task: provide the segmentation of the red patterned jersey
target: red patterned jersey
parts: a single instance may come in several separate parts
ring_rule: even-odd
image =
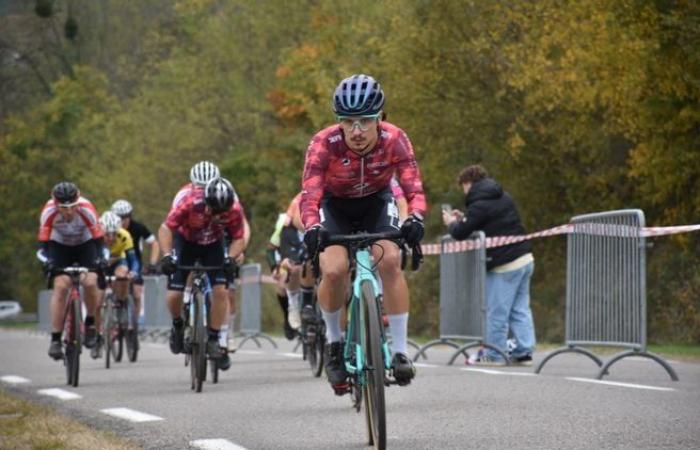
[[[212,215],[206,208],[203,189],[191,189],[170,211],[165,222],[167,227],[183,236],[186,241],[200,245],[208,245],[224,238],[224,230],[228,231],[230,237],[234,240],[243,238],[244,229],[243,222],[243,208],[239,202],[235,201],[230,210],[222,214]]]
[[[60,214],[59,209],[53,199],[49,200],[45,205],[41,213],[38,240],[41,242],[54,241],[64,245],[73,246],[79,245],[93,239],[99,238],[103,236],[103,231],[99,225],[98,214],[95,208],[91,202],[80,196],[74,215],[71,220],[67,220]]]
[[[193,183],[188,183],[183,185],[176,194],[172,201],[171,205],[171,209],[176,208],[179,203],[186,197],[189,192],[196,188]]]
[[[397,180],[396,177],[392,177],[390,185],[393,194],[396,200],[398,200],[404,198],[405,196],[402,189]]]
[[[391,178],[395,175],[408,203],[410,213],[425,214],[427,206],[420,173],[410,141],[403,130],[387,122],[381,122],[379,139],[374,148],[364,155],[360,155],[349,149],[345,143],[342,131],[338,125],[331,126],[317,133],[312,139],[307,150],[302,183],[301,213],[303,225],[307,228],[320,222],[319,211],[320,201],[326,191],[335,197],[348,198],[360,198],[376,193],[390,186]]]

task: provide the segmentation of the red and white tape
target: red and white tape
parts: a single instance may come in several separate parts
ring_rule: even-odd
[[[503,246],[541,237],[546,237],[564,234],[576,233],[607,236],[638,236],[640,228],[626,225],[590,223],[581,223],[575,224],[569,223],[529,234],[516,236],[502,236],[486,237],[485,242],[485,248],[491,248]],[[466,240],[445,243],[441,252],[441,244],[425,244],[421,246],[424,255],[437,255],[441,253],[455,253],[468,251],[480,248],[480,242],[473,240]],[[641,228],[641,237],[651,237],[674,234],[691,232],[700,230],[700,224],[664,227],[649,227]]]

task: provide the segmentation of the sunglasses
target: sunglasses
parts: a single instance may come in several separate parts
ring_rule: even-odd
[[[337,120],[343,130],[347,132],[351,132],[356,127],[361,131],[366,131],[370,129],[378,120],[381,116],[381,112],[376,114],[361,116],[337,116]]]

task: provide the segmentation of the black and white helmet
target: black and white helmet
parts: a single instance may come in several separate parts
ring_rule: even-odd
[[[204,187],[211,180],[220,177],[220,172],[218,167],[214,163],[207,161],[200,161],[191,168],[190,175],[190,180],[195,186]]]
[[[105,233],[116,233],[122,226],[121,218],[117,214],[112,211],[107,211],[102,214],[99,220]]]
[[[355,74],[341,81],[335,89],[333,97],[333,111],[339,116],[376,115],[383,109],[385,97],[380,84],[373,77],[363,74]]]
[[[129,201],[123,199],[119,199],[112,204],[111,211],[121,217],[128,216],[132,214],[133,208]]]
[[[74,205],[79,201],[80,193],[77,187],[74,183],[68,181],[64,181],[55,185],[52,189],[52,196],[55,202],[60,205]]]
[[[236,194],[230,182],[223,178],[215,178],[208,182],[205,188],[205,203],[215,214],[219,214],[229,210],[236,200]]]

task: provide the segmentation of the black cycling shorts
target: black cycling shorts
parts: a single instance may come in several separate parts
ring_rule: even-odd
[[[399,214],[395,199],[390,188],[362,198],[340,198],[325,194],[321,201],[320,215],[321,219],[321,225],[333,235],[338,234],[348,234],[356,232],[379,233],[399,230]]]
[[[279,252],[282,259],[286,258],[295,264],[299,264],[303,261],[305,254],[305,247],[301,236],[297,228],[292,225],[287,225],[282,228],[280,236],[280,243]]]
[[[211,244],[203,245],[196,244],[186,241],[179,233],[174,233],[174,246],[178,260],[178,264],[183,265],[193,265],[198,258],[203,266],[219,266],[223,264],[224,254],[223,239]],[[168,278],[168,290],[183,291],[190,271],[178,270]],[[229,281],[222,269],[207,272],[211,285],[223,284],[228,287]]]
[[[74,246],[69,246],[53,241],[48,241],[47,255],[54,265],[58,267],[67,267],[76,264],[79,266],[94,269],[96,261],[98,257],[97,246],[93,239],[82,244]]]

